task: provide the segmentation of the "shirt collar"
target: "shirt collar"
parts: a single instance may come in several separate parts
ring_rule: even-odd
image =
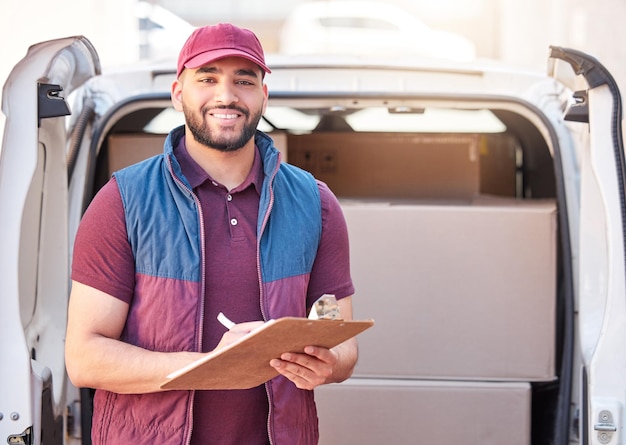
[[[193,189],[198,187],[207,181],[213,181],[209,174],[196,163],[190,155],[186,147],[185,138],[181,137],[178,145],[174,148],[174,154],[180,165],[184,175]],[[242,191],[252,184],[260,196],[263,180],[263,169],[262,162],[259,150],[255,143],[255,154],[252,168],[244,182],[231,191],[233,192]]]

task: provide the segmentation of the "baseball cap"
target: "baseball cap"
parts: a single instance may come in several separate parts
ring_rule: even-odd
[[[249,30],[240,28],[231,24],[220,24],[201,27],[196,29],[189,37],[180,51],[177,68],[177,78],[181,74],[184,68],[197,68],[219,59],[232,56],[243,57],[257,64],[267,73],[272,72],[265,63],[263,48],[255,34]]]

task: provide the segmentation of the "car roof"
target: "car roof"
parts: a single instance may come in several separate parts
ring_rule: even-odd
[[[486,59],[468,63],[422,58],[398,58],[328,55],[305,55],[301,56],[274,54],[268,54],[266,59],[273,72],[265,77],[271,94],[281,92],[285,93],[330,94],[342,93],[365,94],[433,94],[453,96],[458,95],[493,96],[528,98],[529,93],[540,84],[555,85],[555,81],[545,73],[537,70],[523,69]],[[157,92],[169,93],[171,84],[175,79],[175,60],[155,63],[145,62],[130,66],[105,69],[102,77],[122,88],[122,94]]]

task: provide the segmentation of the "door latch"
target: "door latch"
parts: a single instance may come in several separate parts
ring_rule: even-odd
[[[7,443],[11,445],[32,445],[33,436],[32,433],[32,427],[28,427],[23,433],[8,436]]]
[[[42,83],[38,83],[38,126],[41,127],[41,120],[45,118],[65,116],[71,114],[68,104],[60,94],[64,89],[59,85]]]
[[[617,428],[614,422],[612,413],[608,410],[601,410],[598,415],[598,422],[594,426],[594,430],[597,431],[598,436],[598,441],[602,444],[608,444],[612,441],[613,433],[617,431]]]

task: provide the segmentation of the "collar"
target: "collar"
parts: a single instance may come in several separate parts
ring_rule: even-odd
[[[181,137],[178,144],[174,149],[174,154],[180,165],[183,174],[187,179],[193,190],[208,181],[213,181],[209,174],[202,169],[193,159],[187,151],[184,137]],[[244,182],[231,191],[234,192],[242,191],[253,184],[256,190],[260,195],[263,182],[263,166],[258,146],[255,143],[255,154],[252,167],[247,177]]]

